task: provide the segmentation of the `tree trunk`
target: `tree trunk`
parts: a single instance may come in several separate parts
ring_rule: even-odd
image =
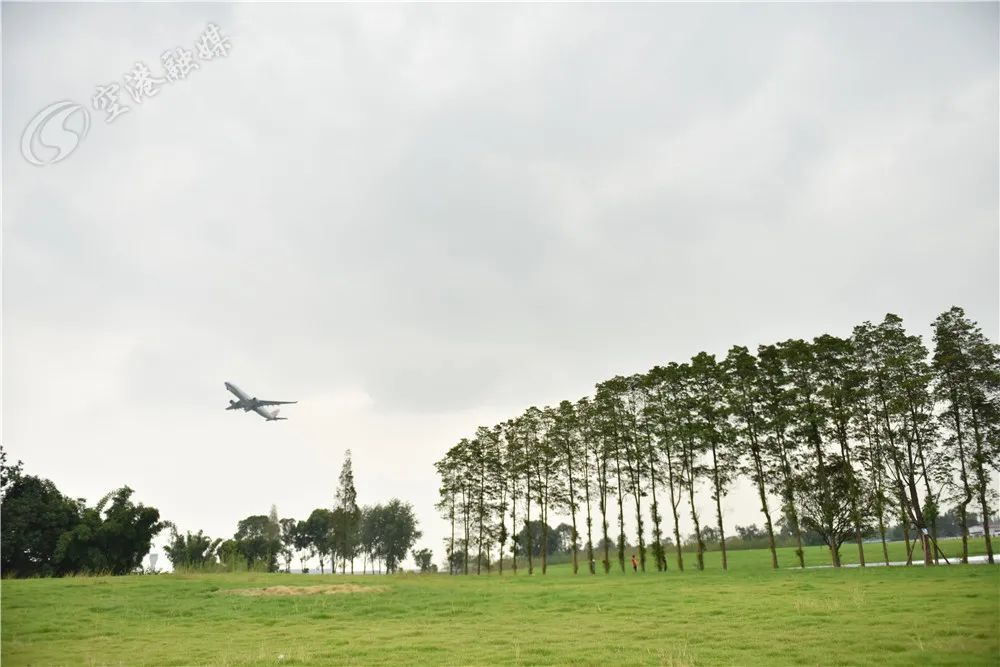
[[[687,444],[688,448],[685,455],[686,459],[687,483],[691,516],[695,528],[696,544],[696,552],[697,566],[699,571],[704,571],[704,544],[701,537],[700,525],[696,509],[694,497],[694,489],[695,483],[694,472],[693,453],[691,450],[690,443]]]
[[[618,492],[617,497],[619,532],[617,549],[620,568],[623,573],[625,572],[625,542],[623,500],[623,491],[621,475],[619,450],[616,446],[615,454],[615,458]]]
[[[863,544],[863,537],[861,529],[860,514],[858,507],[858,498],[852,485],[850,500],[855,539],[857,545],[859,557],[859,567],[866,567],[866,563]],[[854,479],[854,470],[851,461],[851,453],[846,434],[846,428],[843,428],[844,433],[841,436],[841,452],[850,473],[852,482]]]
[[[722,491],[718,471],[716,444],[713,439],[711,446],[713,465],[713,474],[715,490],[715,497],[717,513],[717,524],[719,531],[722,567],[724,571],[728,570],[727,556],[722,512],[721,509],[721,499]]]
[[[989,473],[985,468],[985,463],[987,456],[983,450],[982,439],[978,421],[977,411],[973,408],[971,412],[973,431],[976,448],[974,460],[974,467],[976,474],[979,500],[981,509],[985,544],[989,564],[994,564],[994,555],[990,530],[990,511],[988,505],[988,491],[990,487]]]
[[[543,575],[547,573],[548,527],[547,519],[548,499],[546,490],[541,503],[542,533],[541,558],[542,556],[542,573]]]
[[[788,517],[796,540],[796,555],[801,569],[805,569],[804,560],[804,552],[800,527],[792,489],[792,469],[785,446],[784,436],[780,429],[776,429],[779,448],[779,456],[782,473],[782,493],[784,505],[784,510]]]
[[[607,518],[607,501],[608,489],[607,466],[607,459],[605,458],[601,461],[600,472],[599,488],[600,500],[600,509],[602,517],[602,530],[604,549],[603,567],[606,575],[610,572],[610,553],[609,524]]]
[[[463,575],[469,575],[469,551],[470,547],[469,534],[469,502],[463,489],[464,532],[463,549]]]
[[[841,561],[839,553],[839,546],[834,543],[827,546],[830,548],[833,567],[837,568],[841,568]]]
[[[567,469],[569,485],[569,497],[571,514],[572,532],[572,553],[573,571],[574,575],[578,573],[578,553],[577,544],[578,540],[576,516],[576,502],[573,481],[573,472],[572,457],[570,454],[567,458]]]
[[[647,442],[649,453],[649,463],[651,486],[652,501],[651,508],[651,517],[653,524],[654,552],[656,563],[657,571],[663,571],[667,569],[667,565],[662,542],[661,517],[659,511],[659,507],[656,495],[656,480],[655,467],[652,446]]]
[[[778,569],[779,567],[776,552],[776,547],[771,516],[770,515],[765,485],[764,481],[765,477],[759,449],[753,444],[751,452],[753,459],[757,481],[758,493],[761,504],[761,510],[765,517],[765,525],[768,535],[768,541],[772,565],[772,569]]]
[[[528,571],[529,575],[533,575],[533,552],[531,521],[530,518],[531,500],[530,471],[526,476],[527,484],[525,530],[527,556],[528,564]]]
[[[517,555],[516,528],[517,524],[516,517],[516,500],[517,496],[516,487],[516,476],[512,476],[512,490],[511,494],[512,502],[512,508],[511,512],[512,526],[511,530],[513,531],[511,552],[512,554],[512,571],[515,576],[517,573]]]
[[[585,442],[584,444],[585,462],[585,495],[587,512],[586,516],[587,538],[587,548],[588,568],[591,574],[596,574],[596,568],[594,565],[594,552],[592,538],[592,517],[591,498],[589,488],[589,450]]]
[[[644,536],[643,523],[641,509],[641,481],[637,471],[632,475],[633,479],[633,493],[636,505],[636,520],[638,544],[641,570],[645,573],[646,553],[646,548],[644,540]]]
[[[980,489],[979,499],[983,516],[983,521],[984,537],[988,561],[992,565],[994,562],[994,554],[992,544],[990,529],[990,518],[987,496],[985,492],[987,486],[983,485]]]
[[[477,575],[481,574],[483,555],[485,512],[485,472],[484,467],[481,470],[479,503],[478,512],[479,518],[477,565],[476,570]]]
[[[906,565],[912,565],[912,551],[909,526],[909,521],[905,506],[905,500],[901,495],[900,502],[900,518],[904,536],[904,541],[907,554]]]
[[[884,511],[880,500],[876,501],[877,509],[879,515],[878,519],[878,523],[883,554],[884,562],[885,566],[889,566],[889,560],[886,537],[886,529],[884,519]]]
[[[666,450],[667,455],[668,475],[668,484],[670,496],[671,509],[673,518],[675,546],[676,550],[676,560],[679,571],[683,572],[684,568],[682,545],[679,529],[679,506],[682,501],[679,493],[675,493],[675,488],[674,467],[672,463],[672,453],[668,446]]]

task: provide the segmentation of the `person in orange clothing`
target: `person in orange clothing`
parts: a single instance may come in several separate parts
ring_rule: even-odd
[[[634,572],[637,572],[637,563],[636,556],[634,553],[631,558],[631,562],[633,569]]]

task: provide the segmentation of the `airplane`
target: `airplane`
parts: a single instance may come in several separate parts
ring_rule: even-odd
[[[279,411],[277,409],[272,412],[267,411],[263,406],[290,404],[297,403],[297,401],[282,401],[260,400],[255,397],[250,397],[235,385],[228,382],[224,383],[226,389],[237,397],[240,400],[230,400],[229,405],[225,410],[232,410],[241,409],[245,412],[253,411],[264,418],[268,421],[287,420],[287,417],[278,417]]]

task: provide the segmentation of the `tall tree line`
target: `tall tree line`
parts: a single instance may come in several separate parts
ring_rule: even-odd
[[[546,549],[535,550],[533,525],[538,522],[545,532],[552,512],[570,517],[573,573],[579,572],[579,550],[584,548],[591,573],[626,567],[626,522],[634,525],[639,567],[669,568],[663,530],[672,530],[676,568],[685,569],[679,522],[686,516],[694,527],[695,567],[704,569],[708,540],[717,541],[722,568],[728,568],[723,501],[736,479],[745,477],[755,489],[774,569],[778,567],[774,526],[780,523],[794,534],[798,566],[804,567],[803,532],[818,535],[829,548],[831,563],[839,567],[844,543],[853,543],[863,566],[865,536],[878,535],[882,560],[888,562],[887,525],[902,524],[909,562],[916,556],[929,565],[938,560],[937,527],[942,505],[955,507],[963,536],[963,561],[967,561],[969,505],[982,517],[992,516],[998,502],[990,481],[1000,462],[1000,346],[988,340],[961,308],[953,307],[934,321],[932,352],[891,313],[878,323],[864,322],[845,338],[827,335],[748,348],[734,345],[722,359],[702,351],[687,362],[659,365],[643,374],[615,377],[596,385],[594,395],[548,407],[529,407],[524,413],[459,441],[435,464],[441,480],[438,508],[451,527],[446,547],[451,573],[502,572],[505,557],[516,574],[521,557],[531,575],[539,552],[542,574],[547,570]],[[709,490],[711,512],[703,517],[697,495]],[[989,561],[995,558],[987,520],[985,540]]]

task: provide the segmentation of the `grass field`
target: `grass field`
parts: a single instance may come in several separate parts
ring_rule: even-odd
[[[767,551],[732,551],[729,573],[718,570],[718,553],[707,554],[708,570],[660,573],[573,576],[569,565],[553,566],[548,574],[489,576],[403,575],[384,577],[259,574],[215,574],[16,580],[2,581],[2,663],[7,665],[394,664],[495,664],[834,665],[869,664],[1000,665],[1000,567],[980,566],[797,570],[790,550],[781,551],[782,570],[771,572]],[[362,587],[385,587],[371,592],[272,596],[234,595],[233,590],[349,583]],[[829,562],[823,549],[811,548],[807,565]],[[903,558],[901,546],[894,543],[890,558]],[[946,543],[949,555],[958,549],[958,542]]]

